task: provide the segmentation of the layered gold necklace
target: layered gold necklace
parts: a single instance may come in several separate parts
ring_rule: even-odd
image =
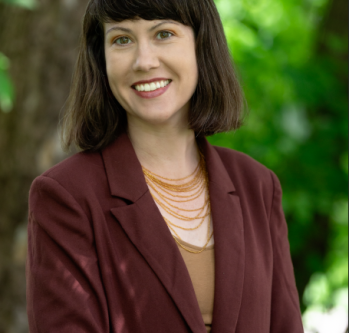
[[[174,233],[173,237],[179,246],[188,252],[198,254],[204,251],[207,247],[213,235],[213,230],[211,233],[211,212],[208,182],[208,176],[205,163],[204,155],[200,152],[200,160],[197,167],[192,174],[184,178],[176,179],[165,178],[154,173],[142,166],[146,182],[150,189],[151,194],[155,202],[167,213],[173,217],[192,224],[196,224],[187,228],[178,225],[172,222],[164,216],[163,217],[168,227]],[[176,231],[178,229],[189,231],[198,230],[204,223],[208,216],[207,241],[203,248],[197,251],[190,249],[179,242],[178,239],[182,240]],[[203,206],[196,209],[186,209],[178,207],[178,203],[185,203],[193,201],[201,196],[205,191],[205,200]],[[189,216],[195,213],[198,213],[194,216]]]

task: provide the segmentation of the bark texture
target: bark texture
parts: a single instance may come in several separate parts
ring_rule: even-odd
[[[73,68],[76,60],[78,40],[81,28],[81,22],[88,0],[40,0],[37,8],[32,11],[8,5],[0,4],[0,49],[11,61],[10,73],[16,92],[15,108],[9,113],[0,112],[0,284],[0,333],[19,333],[28,332],[25,303],[25,276],[27,209],[28,191],[33,179],[45,170],[65,157],[60,148],[57,131],[58,117],[68,95]]]

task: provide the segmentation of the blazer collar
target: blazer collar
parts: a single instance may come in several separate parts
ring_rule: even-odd
[[[118,197],[124,198],[130,201],[135,202],[149,190],[144,179],[141,165],[136,155],[131,142],[126,132],[123,132],[119,137],[102,151],[105,166],[110,188],[111,194]],[[199,138],[197,141],[204,154],[206,160],[206,164],[209,176],[209,181],[217,186],[223,191],[227,193],[231,193],[235,191],[235,187],[222,161],[214,147],[208,142],[206,138]]]
[[[199,138],[197,141],[203,152],[205,157],[207,170],[208,170],[209,182],[220,188],[222,192],[229,193],[235,192],[235,187],[216,149],[208,142],[206,138]]]
[[[137,157],[131,142],[126,132],[123,132],[119,137],[102,151],[105,166],[111,193],[114,196],[124,198],[130,201],[135,202],[148,191],[148,188],[145,181],[141,165]]]
[[[193,333],[202,333],[206,332],[191,280],[183,259],[174,240],[157,207],[152,198],[145,181],[141,166],[128,135],[124,133],[110,145],[102,151],[111,194],[132,202],[128,205],[112,208],[111,212],[161,281],[167,291],[174,301]],[[229,174],[217,150],[204,138],[200,138],[197,142],[204,153],[209,177],[209,188],[214,229],[215,249],[215,294],[212,333],[233,333],[236,329],[242,298],[245,263],[245,252],[243,219],[239,197]]]

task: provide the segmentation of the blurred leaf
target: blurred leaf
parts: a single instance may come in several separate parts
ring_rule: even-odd
[[[314,276],[312,276],[311,280],[305,292],[304,297],[305,302],[308,306],[317,305],[321,305],[325,307],[328,300],[329,300],[330,296],[330,289],[329,282],[325,274],[314,274]]]
[[[340,158],[340,162],[342,169],[342,171],[343,169],[348,176],[348,152],[345,152],[345,154],[344,152]]]
[[[1,71],[0,74],[0,109],[4,112],[6,113],[11,111],[13,107],[13,89],[12,84],[9,78],[5,72]]]
[[[0,108],[2,111],[6,113],[11,111],[13,107],[14,96],[14,92],[12,83],[7,72],[10,63],[8,58],[0,52]]]
[[[345,199],[340,200],[342,201],[338,201],[334,204],[332,218],[334,222],[343,225],[347,225],[348,223],[348,201]]]
[[[2,2],[8,4],[14,5],[29,9],[34,9],[38,4],[37,0],[0,0],[0,2]]]
[[[14,97],[14,91],[13,86],[7,71],[9,67],[10,62],[8,58],[0,52],[0,110],[6,113],[11,111],[13,107]],[[29,9],[34,9],[38,4],[36,0],[0,0],[0,2],[7,4],[14,5]]]
[[[8,69],[10,65],[10,61],[9,60],[5,55],[0,52],[0,71],[4,71]]]

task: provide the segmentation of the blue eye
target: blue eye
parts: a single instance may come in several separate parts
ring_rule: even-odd
[[[159,32],[157,36],[162,35],[162,36],[167,35],[173,35],[171,32],[167,31],[162,31],[160,32]],[[166,36],[163,38],[159,38],[162,39],[166,39],[172,37],[170,36]]]
[[[121,37],[115,40],[114,43],[115,43],[119,45],[126,45],[130,43],[122,43],[124,42],[119,43],[116,41],[123,41],[127,40],[125,41],[129,40],[129,41],[131,40],[127,37],[123,36],[124,37]]]

